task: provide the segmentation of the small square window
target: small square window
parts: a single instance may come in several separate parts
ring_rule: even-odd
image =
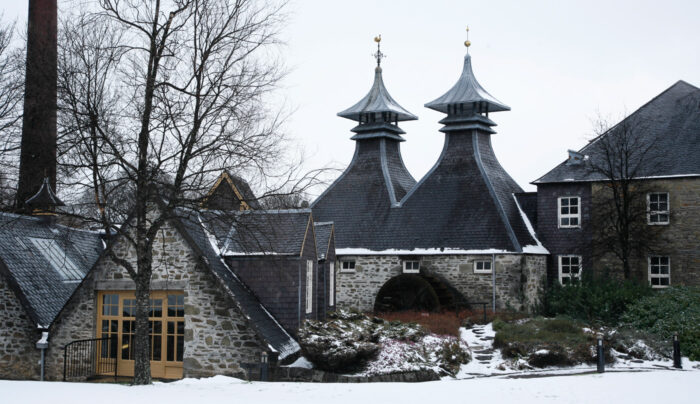
[[[488,274],[492,273],[492,264],[491,260],[477,260],[479,261],[474,261],[474,273],[484,273]]]
[[[576,228],[580,227],[581,218],[580,203],[580,197],[560,197],[558,200],[558,228]]]
[[[346,261],[341,261],[341,272],[354,272],[355,270],[355,261],[353,260],[348,260]]]
[[[649,282],[652,288],[665,288],[670,286],[670,257],[666,256],[651,256],[649,259]]]
[[[669,194],[656,192],[647,194],[647,214],[648,224],[653,225],[665,225],[669,224],[670,218],[669,198]]]
[[[403,272],[406,273],[419,273],[420,271],[420,261],[416,260],[407,260],[403,261]]]
[[[571,284],[575,280],[580,280],[581,272],[581,267],[582,257],[577,255],[563,255],[558,257],[559,265],[559,279],[561,284],[564,285]]]

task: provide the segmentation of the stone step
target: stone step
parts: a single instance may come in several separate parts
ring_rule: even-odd
[[[475,358],[477,360],[482,361],[486,360],[487,361],[492,359],[493,358],[492,355],[476,355]]]
[[[495,351],[493,349],[487,348],[483,348],[485,349],[476,350],[472,351],[476,354],[491,354]]]

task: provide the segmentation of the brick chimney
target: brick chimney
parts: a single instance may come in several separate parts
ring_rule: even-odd
[[[57,100],[57,0],[29,0],[27,46],[25,92],[19,179],[16,200],[16,208],[21,211],[29,211],[25,202],[40,190],[45,177],[48,177],[52,189],[56,189],[56,142],[57,126],[56,122]]]

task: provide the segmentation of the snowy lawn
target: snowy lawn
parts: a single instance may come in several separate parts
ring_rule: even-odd
[[[650,372],[625,372],[518,379],[495,377],[407,384],[389,383],[355,384],[269,383],[250,383],[222,376],[202,380],[188,379],[172,383],[159,383],[149,386],[130,387],[122,385],[77,383],[0,381],[1,402],[10,404],[19,403],[62,403],[81,404],[108,403],[151,404],[159,402],[176,403],[256,403],[352,404],[433,403],[514,403],[522,404],[537,403],[653,403],[662,401],[672,403],[699,403],[700,397],[696,386],[700,381],[700,371],[654,371]]]

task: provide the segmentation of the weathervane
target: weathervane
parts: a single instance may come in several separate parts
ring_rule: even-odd
[[[377,44],[377,51],[376,53],[372,55],[376,58],[377,62],[377,67],[380,67],[381,61],[386,55],[381,52],[380,48],[381,38],[381,34],[380,34],[374,38],[374,40]]]
[[[468,26],[466,28],[467,35],[467,39],[464,43],[465,47],[467,47],[467,55],[469,52],[469,47],[471,46],[471,42],[469,40],[469,32],[470,30]]]

